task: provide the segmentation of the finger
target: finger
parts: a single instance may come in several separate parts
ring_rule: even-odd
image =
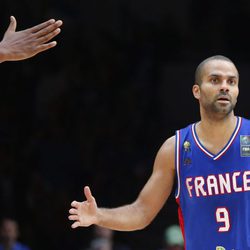
[[[72,228],[76,228],[80,226],[80,222],[78,221],[74,222],[71,226]]]
[[[76,221],[80,218],[76,215],[71,215],[67,217],[69,218],[67,219]]]
[[[84,189],[84,193],[86,197],[88,202],[93,202],[95,200],[93,196],[92,195],[90,188],[87,186],[85,186]]]
[[[48,20],[44,22],[32,27],[28,29],[26,29],[33,33],[35,33],[42,29],[43,29],[55,23],[56,22],[55,19],[52,19]]]
[[[14,16],[10,16],[10,23],[8,27],[7,31],[14,32],[15,32],[16,28],[17,25],[16,20]]]
[[[77,214],[77,210],[73,208],[72,207],[69,211],[70,214]]]
[[[41,37],[40,34],[38,37],[36,34],[37,39],[36,37],[36,43],[39,44],[43,44],[47,42],[56,36],[61,32],[61,29],[60,28],[56,28],[58,29],[51,31],[53,32],[48,33],[44,33]]]
[[[37,46],[34,50],[34,55],[47,50],[56,46],[57,45],[56,41],[51,42],[46,44],[44,44]]]
[[[49,34],[55,31],[59,33],[56,34],[60,33],[60,29],[58,28],[62,25],[62,21],[60,20],[58,21],[57,21],[54,23],[48,26],[43,28],[36,32],[32,32],[37,36],[35,37],[41,37],[45,35]]]
[[[75,201],[74,200],[71,204],[71,206],[77,209],[79,206],[79,202]]]

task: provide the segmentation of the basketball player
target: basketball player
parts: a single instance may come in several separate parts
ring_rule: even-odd
[[[179,219],[184,238],[186,250],[200,249],[205,250],[250,250],[250,121],[234,115],[234,110],[239,92],[239,74],[233,62],[224,56],[213,56],[201,62],[196,71],[194,84],[192,90],[194,96],[199,102],[201,120],[178,131],[161,146],[155,160],[152,174],[135,201],[130,204],[111,209],[99,208],[87,185],[84,189],[86,200],[82,202],[72,201],[69,218],[73,221],[72,228],[85,227],[94,224],[116,230],[128,231],[142,229],[148,225],[153,220],[168,198],[171,192],[175,177],[177,178],[176,199],[179,206]]]
[[[10,22],[9,26],[4,35],[3,39],[0,43],[0,62],[9,61],[14,61],[23,60],[32,57],[37,54],[43,51],[47,50],[56,46],[56,41],[48,42],[60,33],[60,27],[62,24],[62,20],[57,20],[51,19],[47,21],[30,28],[20,31],[16,31],[17,22],[14,16],[10,16]]]

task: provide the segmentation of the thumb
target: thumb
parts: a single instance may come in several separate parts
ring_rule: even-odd
[[[93,196],[92,195],[90,188],[87,186],[85,186],[84,189],[84,193],[88,202],[93,202],[95,200]]]
[[[14,16],[10,16],[10,23],[8,27],[7,32],[15,32],[17,25],[17,24],[16,20]]]

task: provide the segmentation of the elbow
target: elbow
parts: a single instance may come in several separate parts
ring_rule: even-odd
[[[140,216],[136,217],[139,218],[139,219],[136,224],[136,229],[134,230],[142,230],[146,228],[146,227],[150,225],[154,218],[153,214],[149,210],[142,206],[139,206],[137,211]]]
[[[140,225],[137,225],[139,226],[135,229],[137,230],[140,231],[138,230],[142,230],[146,228],[151,222],[152,221],[144,223]]]
[[[144,229],[150,225],[153,219],[152,217],[152,219],[146,218],[142,218],[144,219],[140,221],[142,222],[138,224],[135,230],[139,230],[137,231],[142,230]]]

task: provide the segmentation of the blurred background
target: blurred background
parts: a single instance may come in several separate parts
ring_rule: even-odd
[[[195,68],[204,58],[217,54],[225,55],[234,61],[240,72],[240,94],[236,114],[249,117],[249,85],[250,53],[249,46],[250,2],[246,0],[229,1],[223,0],[200,1],[196,0],[169,1],[157,0],[124,0],[58,1],[35,0],[33,1],[1,0],[0,17],[0,29],[2,36],[9,25],[9,15],[14,15],[18,23],[17,30],[29,27],[51,18],[62,19],[64,23],[61,34],[57,38],[58,43],[57,47],[26,61],[14,62],[6,62],[0,65],[1,78],[0,93],[0,216],[12,216],[18,221],[21,233],[19,238],[34,250],[79,250],[88,248],[93,235],[93,228],[83,228],[73,231],[67,218],[71,200],[83,200],[83,185],[90,185],[99,205],[107,207],[119,206],[134,200],[150,175],[154,158],[161,144],[178,129],[199,119],[198,106],[191,93]],[[163,246],[164,231],[167,226],[178,222],[174,196],[173,194],[152,224],[143,231],[133,232],[115,232],[114,237],[117,242],[136,250],[157,250]]]

